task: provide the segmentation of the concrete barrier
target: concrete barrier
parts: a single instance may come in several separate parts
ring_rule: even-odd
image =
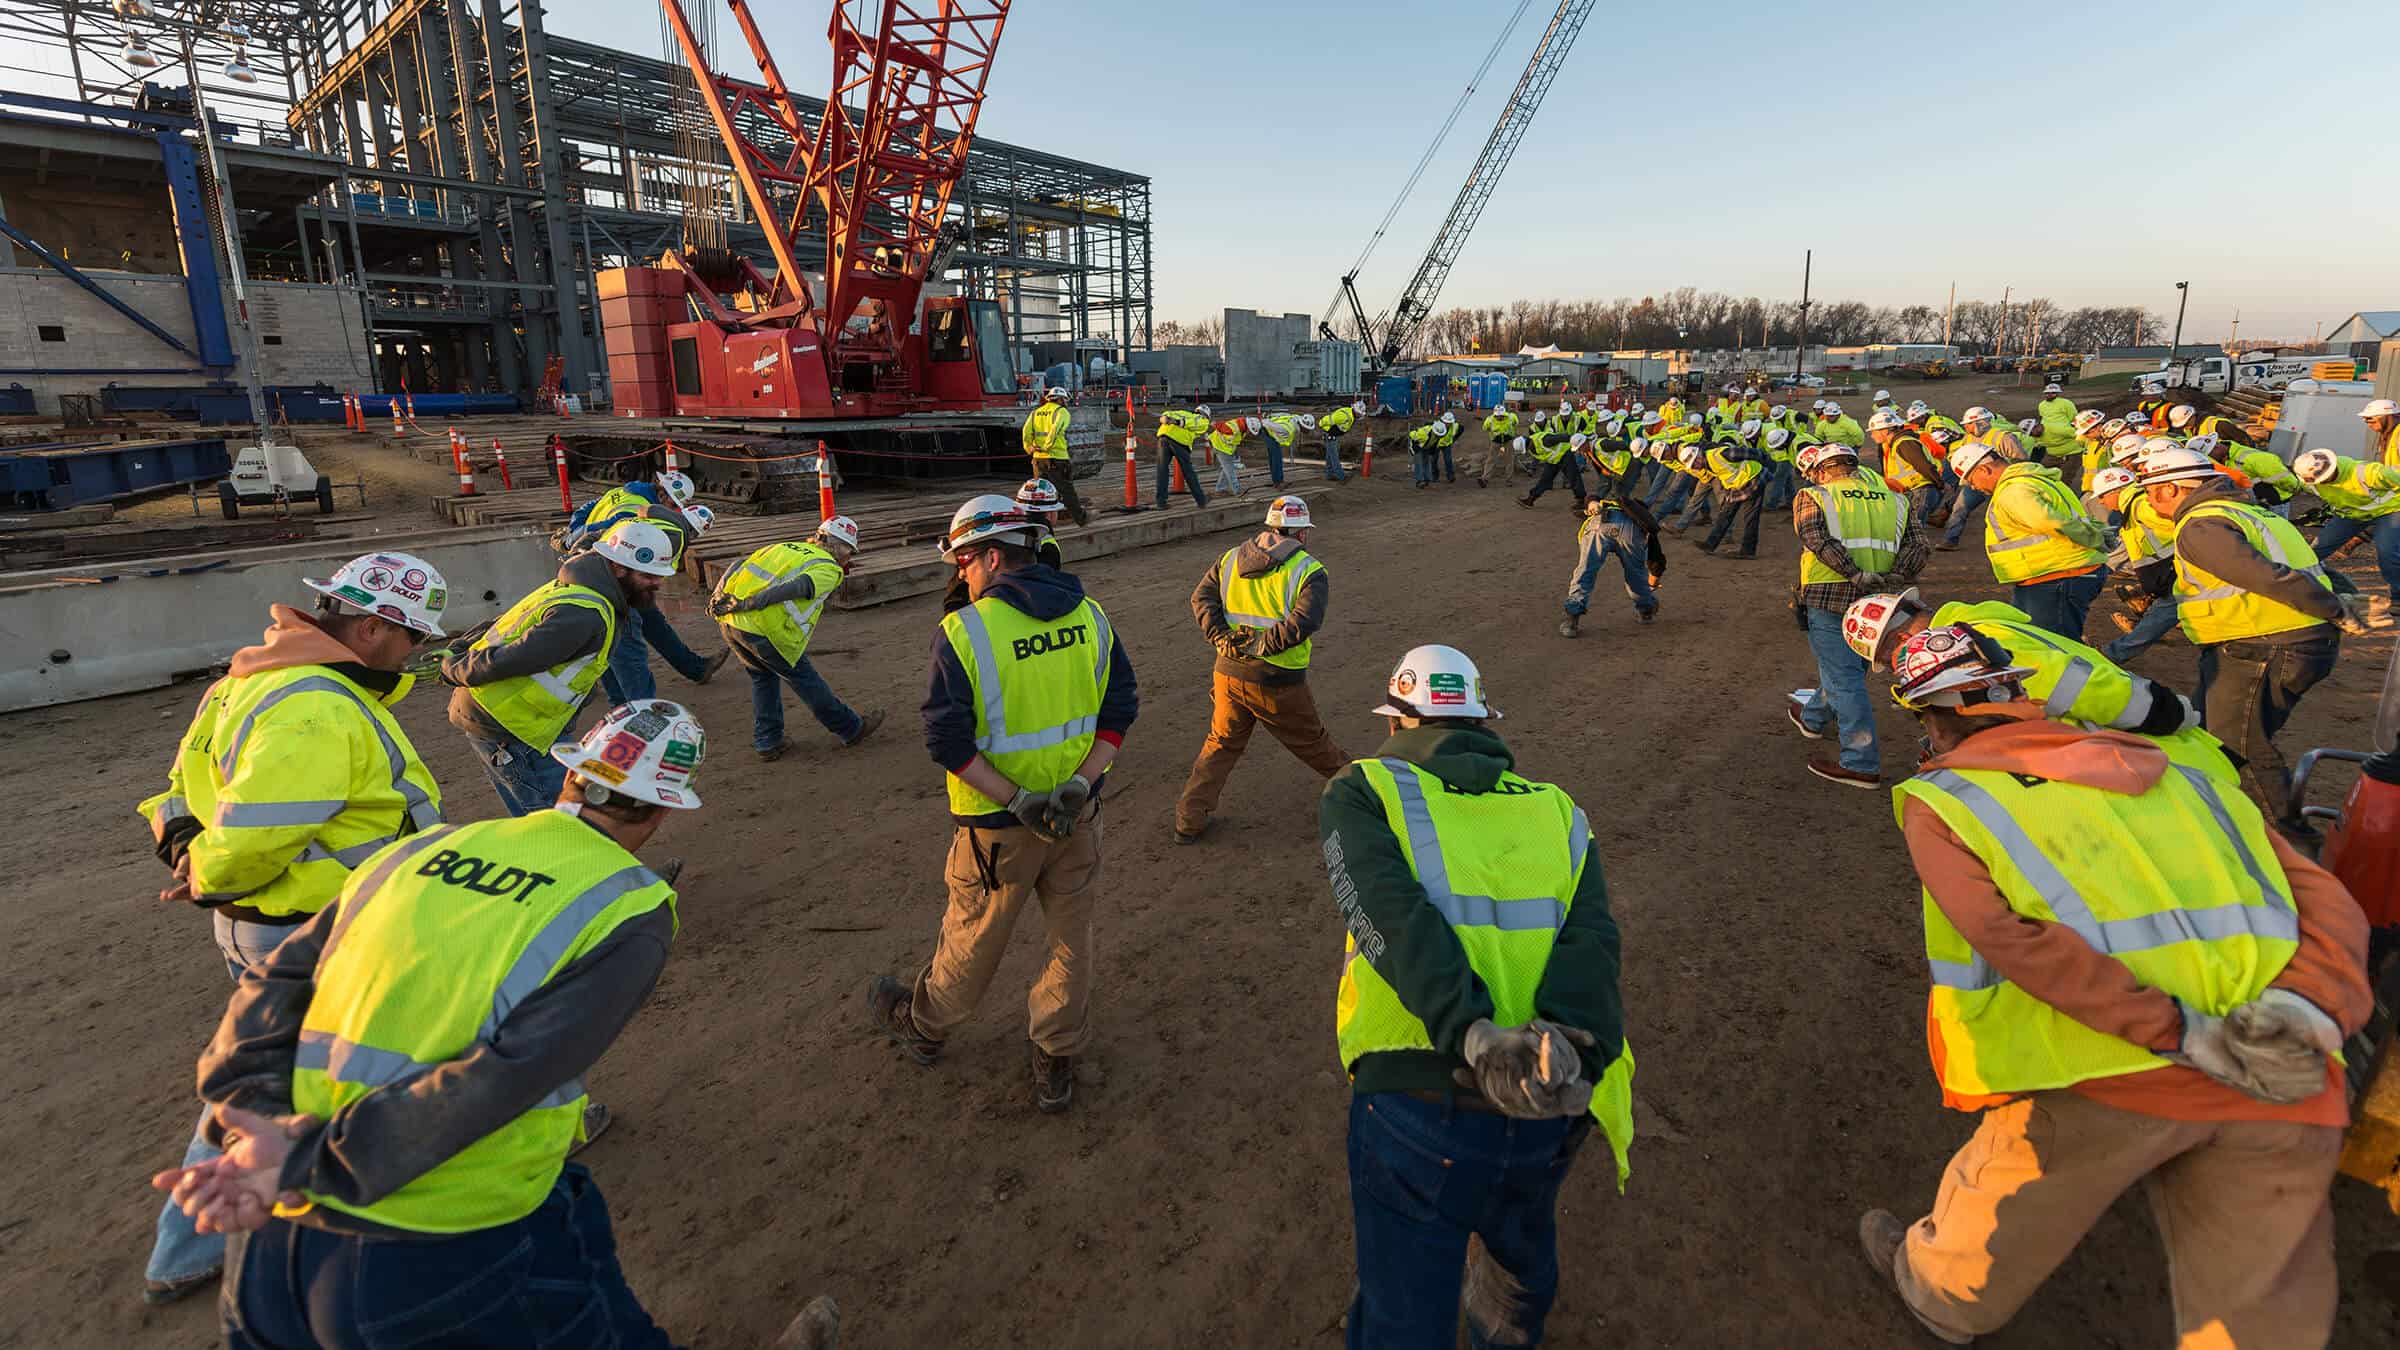
[[[453,633],[490,619],[557,572],[557,560],[541,534],[515,525],[316,540],[282,547],[99,563],[11,575],[0,585],[0,712],[10,712],[164,686],[181,677],[202,674],[260,638],[271,602],[303,606],[315,598],[301,583],[302,576],[324,577],[349,558],[377,549],[417,554],[442,572],[451,589],[443,625]]]

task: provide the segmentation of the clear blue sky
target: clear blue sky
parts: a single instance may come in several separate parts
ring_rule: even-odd
[[[2063,305],[2139,303],[2172,314],[2177,279],[2193,283],[2188,333],[2221,338],[2238,307],[2246,334],[2303,337],[2362,308],[2400,308],[2400,193],[2388,164],[2389,92],[2400,73],[2400,5],[2388,0],[2035,6],[2017,9],[1922,1],[1824,6],[1723,0],[1703,6],[1599,4],[1447,284],[1443,305],[1645,294],[1681,285],[1796,299],[1803,249],[1814,247],[1817,297],[1939,305],[1955,280],[1960,299],[2047,296]],[[1158,317],[1199,319],[1225,306],[1319,312],[1511,9],[1506,0],[1017,0],[980,124],[989,135],[1148,174],[1153,179]],[[1554,0],[1536,0],[1361,280],[1370,308],[1387,306],[1422,253],[1530,51]],[[786,77],[813,93],[828,79],[822,2],[760,6]],[[548,11],[561,31],[650,50],[649,0],[587,0]]]

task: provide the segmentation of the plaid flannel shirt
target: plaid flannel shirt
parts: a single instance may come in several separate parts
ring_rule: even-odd
[[[1846,576],[1854,577],[1858,569],[1845,547],[1833,537],[1815,497],[1803,489],[1793,502],[1793,525],[1803,548],[1815,554],[1821,562]],[[1931,544],[1920,520],[1906,510],[1903,496],[1904,524],[1900,546],[1890,576],[1895,590],[1915,578],[1930,556]],[[1853,602],[1875,592],[1853,580],[1812,584],[1798,587],[1799,604],[1840,614]]]

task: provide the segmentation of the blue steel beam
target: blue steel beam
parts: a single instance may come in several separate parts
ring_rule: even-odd
[[[200,355],[178,338],[115,296],[86,274],[7,221],[0,216],[0,232],[35,255],[38,259],[130,320],[168,346],[198,361]]]

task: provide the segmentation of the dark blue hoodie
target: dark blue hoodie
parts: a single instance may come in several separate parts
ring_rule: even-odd
[[[929,692],[922,709],[926,744],[931,757],[945,772],[954,773],[978,755],[975,743],[977,701],[966,665],[954,652],[945,632],[938,628],[933,638]],[[997,600],[1036,620],[1057,620],[1075,610],[1086,597],[1078,577],[1038,563],[997,577],[982,598]],[[1139,714],[1136,681],[1121,633],[1114,633],[1108,677],[1098,716],[1097,736],[1118,745]],[[986,828],[1010,828],[1021,823],[1002,811],[979,816],[952,815],[956,823]]]

